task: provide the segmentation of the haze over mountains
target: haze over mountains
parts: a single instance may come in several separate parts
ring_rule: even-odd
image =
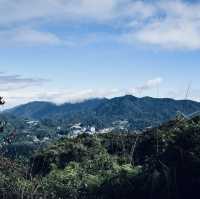
[[[178,111],[179,111],[185,114],[191,114],[200,111],[200,103],[198,102],[187,100],[177,100],[165,98],[155,98],[147,97],[139,98],[129,95],[124,96],[110,99],[93,99],[74,104],[66,103],[61,105],[57,105],[53,103],[47,102],[33,102],[23,105],[5,111],[17,117],[22,118],[27,118],[36,120],[47,119],[51,119],[62,120],[68,123],[75,123],[80,122],[84,124],[88,124],[103,127],[109,127],[113,122],[121,120],[124,121],[128,121],[133,128],[137,128],[141,129],[148,126],[157,125],[164,122],[169,120],[175,117]]]

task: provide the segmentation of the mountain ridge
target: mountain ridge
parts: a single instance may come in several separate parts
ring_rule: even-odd
[[[96,98],[77,103],[66,103],[59,105],[49,102],[44,102],[40,101],[28,103],[14,108],[6,111],[6,112],[18,117],[33,119],[37,120],[46,119],[59,119],[63,120],[67,123],[76,123],[80,122],[86,124],[99,125],[103,127],[109,127],[113,122],[121,120],[126,120],[130,122],[132,126],[144,128],[145,127],[158,125],[169,120],[174,118],[178,112],[188,115],[200,111],[200,103],[195,101],[189,100],[178,100],[167,98],[162,98],[144,97],[140,98],[130,95],[125,95],[125,96],[108,99],[104,98],[100,99]]]

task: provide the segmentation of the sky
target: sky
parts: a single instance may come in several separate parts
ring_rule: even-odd
[[[89,98],[102,97],[110,98],[129,94],[137,96],[167,97],[178,99],[190,99],[200,101],[200,26],[200,2],[192,0],[92,0],[0,0],[0,94],[6,98],[6,108],[33,101],[49,101],[57,103],[72,102],[78,102]]]

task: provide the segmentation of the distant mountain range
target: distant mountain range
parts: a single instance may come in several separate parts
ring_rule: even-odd
[[[93,99],[78,103],[66,103],[61,105],[57,105],[53,103],[35,101],[37,102],[31,102],[27,104],[18,106],[6,111],[6,112],[11,114],[19,118],[25,118],[37,120],[47,119],[56,120],[61,120],[67,123],[76,123],[80,122],[86,125],[95,125],[96,127],[103,128],[108,127],[115,122],[120,120],[124,121],[128,121],[131,129],[141,129],[145,127],[157,125],[164,122],[169,120],[175,117],[178,111],[182,112],[184,114],[190,114],[195,112],[200,111],[200,103],[198,102],[187,100],[177,100],[165,98],[154,98],[148,97],[138,98],[130,95],[126,95],[126,96],[109,99]]]

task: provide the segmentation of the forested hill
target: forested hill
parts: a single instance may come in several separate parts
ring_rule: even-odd
[[[185,114],[191,114],[200,111],[200,103],[194,101],[184,100],[178,100],[163,98],[155,98],[147,97],[139,98],[129,95],[126,96],[113,98],[111,99],[93,99],[78,103],[66,103],[61,105],[57,105],[52,103],[46,102],[33,102],[23,105],[14,108],[6,111],[17,117],[23,118],[36,119],[38,120],[46,118],[60,119],[66,121],[64,122],[73,123],[80,122],[84,124],[88,124],[103,127],[107,127],[111,126],[113,122],[121,120],[127,120],[132,127],[141,129],[146,127],[159,124],[174,118],[178,111],[179,111]]]
[[[53,143],[34,154],[30,160],[29,164],[25,167],[16,162],[11,162],[5,158],[0,161],[1,174],[0,183],[0,195],[2,190],[6,190],[10,198],[34,198],[46,198],[59,198],[63,199],[67,198],[72,199],[130,199],[134,198],[143,199],[196,199],[200,192],[200,152],[200,117],[195,117],[189,120],[180,117],[157,128],[148,129],[141,134],[111,133],[94,135],[82,134],[75,138],[63,138]],[[32,177],[26,178],[27,174]],[[14,197],[16,194],[21,197]]]

